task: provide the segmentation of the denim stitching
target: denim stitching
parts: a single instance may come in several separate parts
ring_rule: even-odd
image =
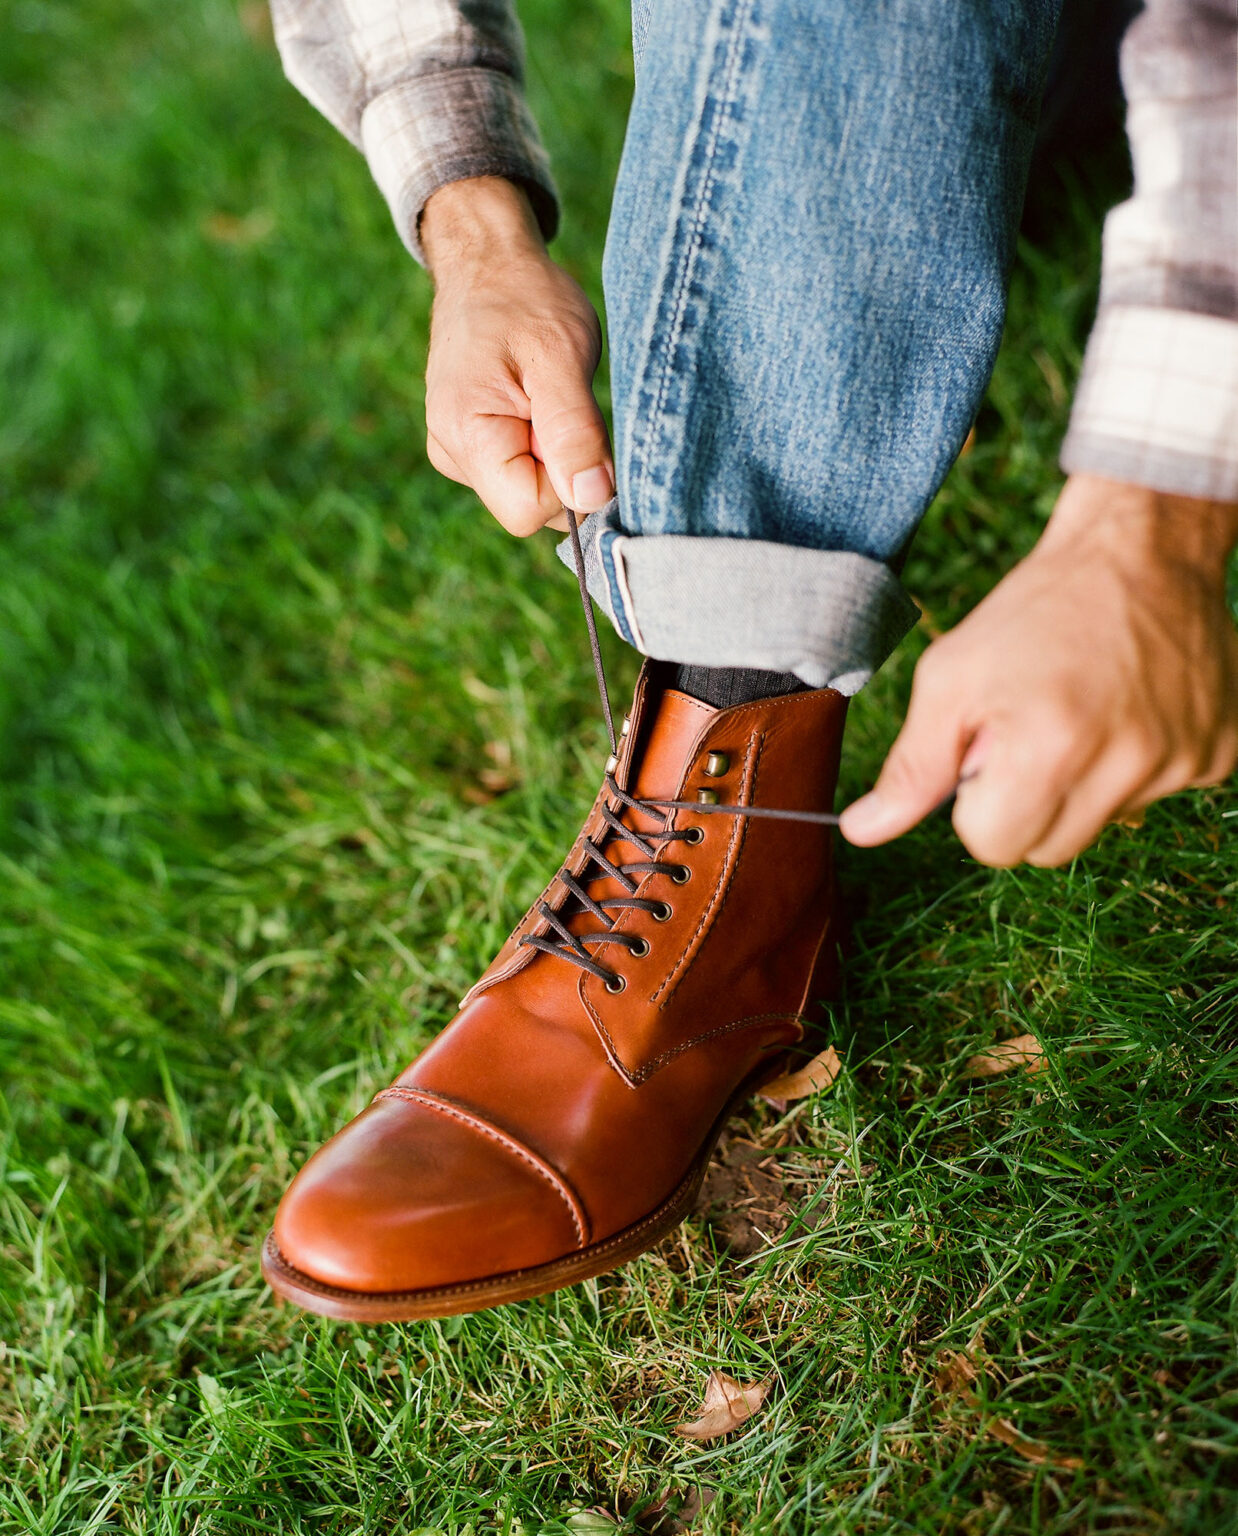
[[[698,138],[689,157],[689,166],[703,149],[685,242],[681,241],[677,255],[678,269],[673,281],[671,313],[664,322],[658,314],[667,339],[662,347],[660,375],[653,399],[646,414],[649,424],[641,457],[638,484],[640,497],[646,494],[649,483],[651,462],[658,447],[667,447],[662,431],[667,421],[666,406],[676,355],[681,348],[688,297],[697,268],[712,193],[717,182],[716,159],[724,131],[732,126],[732,111],[738,99],[738,81],[742,71],[745,36],[755,8],[755,0],[737,0],[729,24],[725,18],[719,19],[722,34],[717,47],[726,49],[720,86],[716,94],[706,85],[706,102],[715,109],[704,143]],[[647,398],[650,390],[647,380],[640,393]]]

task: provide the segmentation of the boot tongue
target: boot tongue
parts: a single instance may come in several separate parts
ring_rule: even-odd
[[[719,712],[678,690],[668,689],[659,698],[644,731],[644,742],[638,742],[634,777],[629,771],[627,789],[636,798],[675,799],[687,765],[688,753],[708,719]],[[641,817],[642,824],[650,825],[648,818]]]
[[[629,793],[638,798],[667,800],[676,798],[689,762],[688,755],[708,719],[719,712],[682,692],[668,688],[655,700],[638,728],[640,734],[626,778]],[[617,814],[635,831],[648,835],[664,828],[671,813],[658,809],[640,813],[616,803]],[[616,880],[603,874],[591,862],[583,883],[593,900],[601,901],[627,894]],[[645,860],[646,854],[616,833],[609,836],[601,845],[602,851],[616,865]],[[573,932],[597,932],[597,918],[578,909],[567,923]],[[667,862],[675,863],[674,843],[666,851]]]

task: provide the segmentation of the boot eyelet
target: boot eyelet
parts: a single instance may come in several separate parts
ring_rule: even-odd
[[[688,866],[682,865],[678,865],[670,875],[672,882],[679,885],[685,884],[691,879],[692,871]]]
[[[623,976],[616,975],[605,983],[605,988],[608,993],[615,994],[621,993],[626,989],[627,981]]]
[[[658,902],[652,909],[650,913],[655,922],[663,923],[669,920],[673,914],[673,910],[669,904],[665,902]]]
[[[636,958],[643,958],[649,954],[650,950],[650,944],[645,938],[640,938],[629,945],[629,953]]]
[[[698,845],[703,841],[705,834],[704,828],[698,825],[690,828],[685,832],[683,840],[690,845]]]

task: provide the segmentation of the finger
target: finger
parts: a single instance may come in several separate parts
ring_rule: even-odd
[[[427,433],[427,452],[431,465],[441,474],[457,483],[468,484],[466,477],[454,459],[439,440],[432,433]]]
[[[562,509],[545,468],[530,454],[529,423],[516,417],[481,416],[473,418],[461,442],[452,444],[451,453],[471,487],[493,515],[510,532],[521,537],[534,533]]]
[[[1069,788],[1051,822],[1027,848],[1022,857],[1032,865],[1051,867],[1069,862],[1096,841],[1107,824],[1124,816],[1141,816],[1142,808],[1156,795],[1147,793],[1156,779],[1149,779],[1147,764],[1133,764],[1129,752],[1124,746],[1103,751]]]
[[[615,495],[613,461],[605,421],[592,393],[591,378],[582,367],[576,370],[561,367],[525,374],[523,381],[532,409],[532,450],[545,464],[550,480],[562,503],[582,512],[600,511]]]
[[[923,689],[917,680],[904,726],[889,752],[874,789],[847,807],[840,818],[840,831],[853,844],[866,847],[883,843],[909,830],[945,800],[956,787],[970,738],[961,713],[943,702],[937,689]]]
[[[1017,718],[992,723],[987,733],[984,751],[974,765],[976,772],[960,790],[952,822],[959,838],[978,861],[996,867],[1010,867],[1022,861],[1047,836],[1072,791],[1090,767],[1099,745],[1053,709],[1021,711]]]
[[[560,513],[548,521],[544,526],[559,533],[569,533],[568,512],[565,507]],[[583,538],[585,525],[590,514],[577,513],[578,524]]]
[[[1224,720],[1213,739],[1194,761],[1172,760],[1153,775],[1113,813],[1110,819],[1118,824],[1134,828],[1142,826],[1147,808],[1159,800],[1187,789],[1208,787],[1224,782],[1238,765],[1238,729]]]

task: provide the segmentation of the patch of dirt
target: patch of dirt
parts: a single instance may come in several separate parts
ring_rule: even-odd
[[[723,1137],[704,1178],[696,1207],[722,1245],[733,1255],[746,1256],[760,1252],[786,1230],[795,1212],[776,1159],[756,1144],[740,1138]]]

